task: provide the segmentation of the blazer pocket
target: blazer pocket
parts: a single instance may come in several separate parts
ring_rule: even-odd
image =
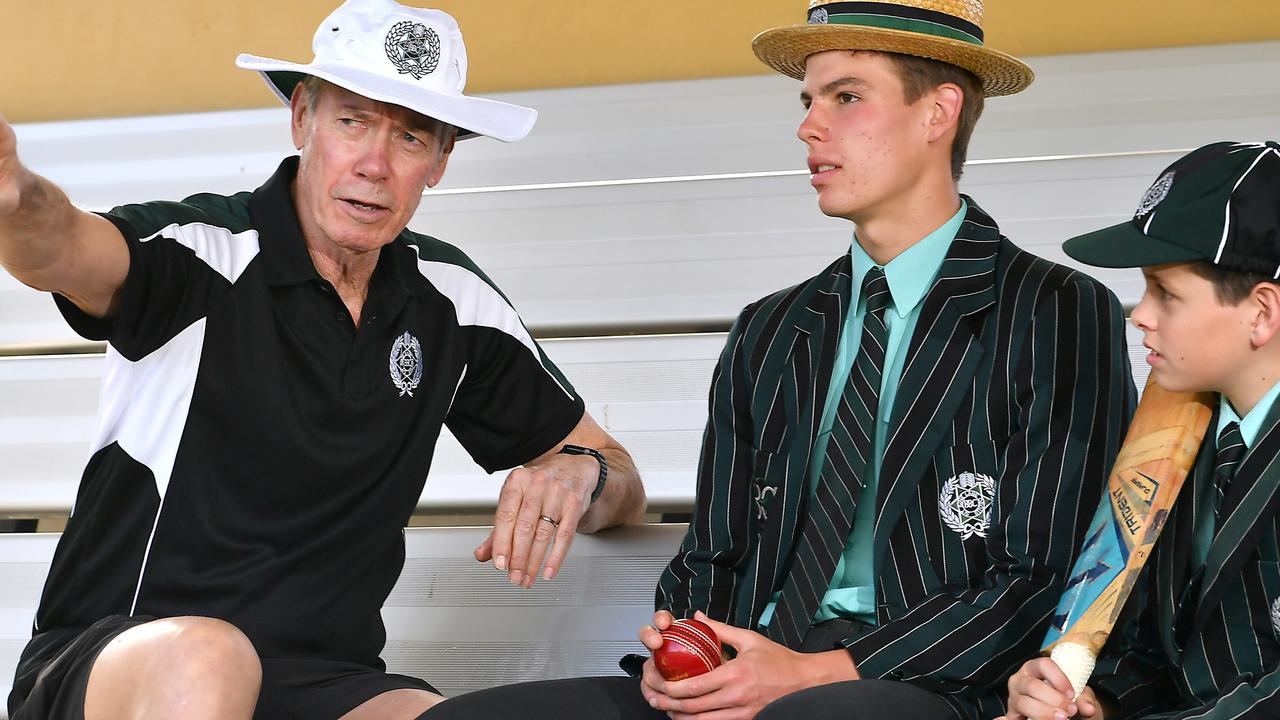
[[[944,545],[972,547],[976,550],[985,539],[993,522],[998,522],[998,493],[999,463],[996,443],[988,441],[976,444],[960,444],[939,449],[933,459],[934,482],[921,483],[922,507],[935,507]],[[958,578],[947,578],[953,582]]]
[[[998,521],[997,498],[998,466],[994,442],[974,443],[938,448],[932,459],[932,477],[923,478],[919,488],[919,505],[922,511],[921,537],[925,539],[924,556],[921,560],[921,577],[928,593],[943,588],[977,587],[988,567],[987,541]]]

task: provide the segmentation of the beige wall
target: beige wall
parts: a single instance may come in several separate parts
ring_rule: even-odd
[[[309,60],[311,33],[338,0],[45,0],[0,0],[0,112],[14,122],[198,111],[268,106],[272,99],[255,75],[233,68],[233,58],[241,51],[289,59]],[[479,92],[756,74],[764,70],[749,50],[749,39],[761,29],[802,19],[805,0],[742,0],[732,3],[707,3],[688,0],[438,0],[438,5],[457,16],[468,40],[471,69],[469,90]],[[988,44],[1021,56],[1280,39],[1280,3],[1270,0],[1223,0],[1207,11],[1202,0],[987,0]]]

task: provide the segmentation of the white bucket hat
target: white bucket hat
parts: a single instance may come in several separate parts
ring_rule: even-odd
[[[310,74],[368,98],[398,105],[458,127],[459,139],[481,134],[509,143],[527,136],[537,118],[537,110],[493,100],[462,95],[466,80],[467,58],[461,32],[453,17],[439,10],[406,7],[391,0],[348,0],[322,22],[313,38],[314,59],[307,65],[244,54],[237,56],[237,67],[260,72],[278,98],[288,105],[295,85]]]

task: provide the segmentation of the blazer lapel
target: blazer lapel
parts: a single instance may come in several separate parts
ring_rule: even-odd
[[[783,451],[787,468],[783,485],[777,489],[782,501],[780,506],[799,510],[784,513],[764,531],[758,545],[756,580],[751,592],[743,595],[749,604],[739,607],[753,627],[785,569],[784,559],[793,547],[808,501],[807,473],[839,342],[839,336],[851,299],[851,256],[847,252],[818,276],[805,290],[809,296],[794,298],[794,308],[785,314],[778,326],[764,329],[757,345],[766,356],[750,363],[753,367],[776,368],[777,376],[762,376],[754,379],[754,392],[772,395],[753,399],[753,407],[770,407],[773,393],[794,393],[796,397],[784,397],[784,406],[798,408],[796,417],[787,419],[790,435],[784,448],[770,449]]]
[[[1262,531],[1280,508],[1280,432],[1276,422],[1280,409],[1280,404],[1273,407],[1266,420],[1264,433],[1243,458],[1231,483],[1223,505],[1228,510],[1215,534],[1207,559],[1196,616],[1196,628],[1201,629],[1221,600],[1224,591],[1238,576],[1244,564],[1257,547]]]
[[[795,383],[795,392],[805,394],[795,402],[801,410],[787,449],[790,476],[806,479],[823,407],[829,387],[841,330],[851,302],[851,256],[847,253],[825,271],[820,282],[815,284],[814,292],[800,308],[794,322],[795,335],[793,342],[776,350],[788,353],[787,361],[781,365],[783,372],[799,372],[801,364],[807,372],[808,383],[802,378]],[[809,495],[806,482],[796,482],[792,493],[795,507],[804,509]]]
[[[879,476],[873,551],[879,558],[901,513],[913,495],[925,468],[951,423],[955,410],[969,391],[980,360],[985,350],[976,332],[980,323],[969,318],[995,304],[995,265],[1001,237],[995,224],[970,198],[967,216],[941,267],[936,281],[924,299],[920,318],[910,342],[891,417],[891,433],[886,443]]]
[[[820,282],[815,283],[813,293],[800,308],[793,325],[798,334],[792,345],[771,350],[790,353],[793,358],[797,355],[800,343],[807,343],[808,367],[810,382],[808,388],[800,388],[801,393],[807,390],[807,397],[800,404],[802,418],[813,418],[807,433],[797,433],[808,437],[793,439],[797,441],[803,439],[811,450],[817,430],[817,424],[829,387],[843,323],[853,301],[851,288],[852,262],[850,254],[846,253],[824,271]]]

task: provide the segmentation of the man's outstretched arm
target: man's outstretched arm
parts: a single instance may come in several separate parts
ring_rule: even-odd
[[[97,317],[105,317],[113,311],[129,268],[129,253],[124,239],[112,223],[101,217],[75,208],[61,189],[23,166],[18,157],[16,136],[11,126],[0,115],[0,264],[20,281],[34,289],[62,294],[87,313]]]

